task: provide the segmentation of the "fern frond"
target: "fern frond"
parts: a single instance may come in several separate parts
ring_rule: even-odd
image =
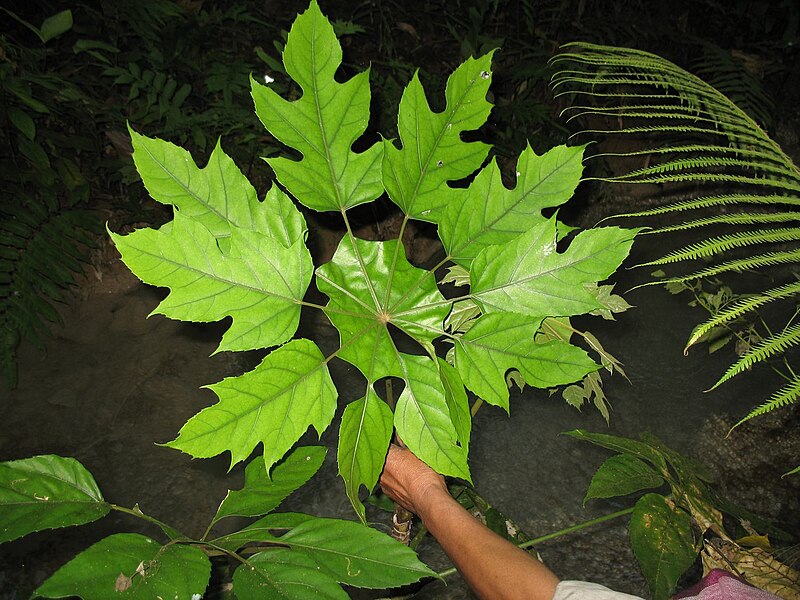
[[[696,119],[717,124],[719,112],[714,113],[698,105],[683,104],[684,98],[679,95],[664,94],[644,97],[637,95],[636,100],[645,100],[645,103],[624,104],[612,106],[575,105],[564,108],[560,114],[565,117],[568,123],[579,118],[589,116],[626,117],[639,117],[645,119],[653,119],[657,117],[668,118],[676,117],[690,119]],[[673,100],[678,104],[654,103],[646,102],[656,98],[663,100]],[[634,99],[626,94],[610,94],[603,97],[623,98],[627,100]]]
[[[592,179],[620,184],[695,184],[706,189],[695,197],[620,216],[639,219],[691,213],[697,217],[649,229],[648,234],[693,231],[695,241],[639,266],[651,266],[714,257],[721,262],[668,281],[676,283],[705,278],[728,272],[766,269],[781,265],[800,266],[800,250],[792,247],[800,238],[800,169],[758,123],[768,121],[766,111],[752,108],[770,106],[755,80],[749,80],[729,54],[715,49],[708,50],[699,71],[737,99],[743,99],[743,105],[736,104],[718,88],[662,58],[643,51],[584,43],[568,44],[550,63],[556,68],[550,83],[559,98],[575,98],[574,105],[561,111],[571,124],[580,124],[573,136],[600,135],[631,140],[634,151],[599,151],[590,161],[611,157],[641,158],[642,166],[609,176],[596,176]],[[790,282],[735,301],[693,330],[684,352],[708,333],[772,302],[794,300],[800,292],[800,282]],[[800,342],[800,327],[786,325],[780,334],[768,338],[731,366],[716,385],[758,362],[780,354]],[[800,380],[796,378],[742,421],[794,401],[800,392]],[[739,229],[723,235],[708,230],[724,226]],[[674,187],[685,192],[687,185]],[[789,243],[788,248],[774,246]]]
[[[757,269],[762,267],[779,265],[780,264],[794,264],[800,262],[800,249],[782,252],[772,252],[760,255],[730,261],[703,269],[686,275],[676,277],[672,277],[663,282],[652,282],[655,283],[680,283],[705,278],[714,277],[723,273],[734,271],[740,272]]]
[[[777,213],[740,213],[728,214],[689,221],[674,225],[667,226],[645,232],[647,234],[660,234],[718,225],[750,225],[770,223],[784,223],[796,221],[800,221],[800,212],[781,212]]]
[[[755,417],[763,415],[776,409],[784,407],[795,402],[800,394],[800,376],[796,376],[786,385],[772,395],[770,399],[753,410],[733,426],[730,431],[736,428],[745,422]]]
[[[719,125],[723,129],[728,125],[733,125],[739,130],[744,129],[778,156],[781,163],[792,165],[792,161],[772,139],[767,136],[755,120],[718,90],[698,77],[655,55],[639,50],[601,46],[585,43],[573,43],[564,46],[564,51],[550,61],[558,68],[551,80],[551,84],[558,93],[593,96],[605,95],[607,86],[618,88],[617,97],[648,99],[660,97],[675,101],[675,96],[680,98],[679,102],[691,106],[700,107],[715,115]],[[640,93],[638,87],[651,88],[651,93]],[[584,70],[561,65],[576,65],[590,67]],[[625,86],[632,86],[631,92]]]
[[[677,88],[678,93],[650,94],[642,94],[638,87],[653,85],[652,81],[633,79],[617,79],[606,80],[594,77],[578,77],[574,75],[570,78],[554,82],[556,86],[566,86],[557,95],[571,94],[579,97],[588,96],[619,100],[621,103],[613,107],[596,107],[588,105],[578,105],[563,109],[562,115],[577,112],[585,116],[592,115],[601,115],[623,117],[633,117],[650,120],[678,117],[688,119],[695,119],[714,124],[714,127],[743,129],[742,112],[717,93],[708,93],[704,87],[683,87]],[[571,85],[588,85],[591,79],[592,90],[569,87]],[[673,104],[648,102],[656,99]]]
[[[670,253],[661,258],[641,264],[640,266],[650,266],[661,265],[717,255],[732,249],[767,243],[787,242],[800,240],[800,228],[793,228],[789,229],[775,229],[756,231],[747,231],[713,238],[690,245]]]
[[[728,143],[762,147],[766,150],[770,149],[770,145],[765,143],[763,139],[756,135],[744,133],[684,125],[649,125],[623,128],[612,130],[606,130],[586,128],[570,136],[571,140],[583,134],[595,135],[616,135],[635,134],[639,135],[660,134],[692,134],[703,137],[714,136],[727,139]]]
[[[693,174],[681,174],[650,177],[643,177],[633,180],[627,180],[615,177],[586,177],[586,181],[603,181],[612,183],[641,184],[656,184],[690,182],[702,182],[707,183],[712,182],[722,184],[739,184],[769,187],[786,190],[800,192],[800,183],[763,178],[720,174],[714,173],[697,173]]]
[[[628,179],[637,179],[659,174],[678,173],[685,170],[722,169],[734,169],[739,168],[749,171],[756,171],[764,174],[764,177],[790,178],[793,174],[782,166],[774,163],[760,163],[736,158],[708,156],[697,156],[695,157],[681,158],[657,164],[653,166],[635,170],[613,178],[616,182],[623,182]],[[759,179],[758,184],[764,185],[763,179]],[[800,189],[800,185],[795,185],[796,188]]]
[[[773,152],[761,151],[750,148],[727,147],[704,144],[686,144],[644,149],[627,152],[601,152],[587,157],[587,161],[611,157],[627,157],[669,154],[677,156],[683,154],[694,156],[701,154],[717,154],[722,156],[729,155],[748,158],[760,168],[765,165],[780,165],[784,168],[780,171],[785,172],[785,163],[778,160]],[[794,177],[796,173],[789,172]]]
[[[76,245],[88,242],[87,232],[97,229],[96,219],[87,210],[69,209],[52,211],[43,203],[31,203],[22,206],[0,207],[0,334],[0,357],[11,363],[4,363],[3,371],[8,387],[14,386],[16,382],[15,356],[16,346],[20,339],[27,339],[37,345],[42,345],[42,338],[49,333],[50,324],[59,321],[59,315],[52,303],[63,301],[64,291],[72,282],[76,273],[82,271],[83,255]]]
[[[800,197],[776,195],[728,194],[685,200],[647,210],[616,215],[612,218],[631,218],[656,216],[674,212],[681,212],[719,207],[725,207],[750,204],[757,205],[771,205],[800,206]]]
[[[753,310],[756,310],[771,302],[792,297],[800,293],[800,281],[797,281],[767,290],[759,294],[737,300],[721,311],[716,315],[695,328],[692,333],[684,349],[684,353],[709,331],[715,327],[721,326],[734,320]]]
[[[710,85],[719,90],[750,115],[763,125],[769,125],[771,121],[770,114],[773,104],[772,100],[766,94],[760,81],[748,72],[743,63],[735,57],[728,51],[710,43],[702,43],[702,57],[694,62],[691,66],[692,71],[707,81]]]
[[[749,349],[740,359],[730,366],[723,376],[711,387],[709,391],[716,388],[727,380],[776,354],[785,352],[789,348],[800,344],[800,323],[784,331],[775,334],[763,340]]]

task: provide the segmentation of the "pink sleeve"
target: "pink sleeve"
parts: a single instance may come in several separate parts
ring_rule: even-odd
[[[778,596],[750,585],[727,571],[719,569],[713,569],[699,582],[690,588],[674,596],[674,600],[780,600]]]

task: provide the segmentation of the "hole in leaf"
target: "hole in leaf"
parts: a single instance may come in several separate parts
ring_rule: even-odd
[[[388,322],[386,325],[392,340],[396,348],[403,353],[417,355],[424,355],[425,353],[421,345],[412,337],[393,324]]]
[[[405,387],[405,382],[403,379],[395,377],[386,377],[378,380],[372,385],[375,392],[381,399],[389,404],[393,408]],[[389,396],[391,393],[391,402]]]

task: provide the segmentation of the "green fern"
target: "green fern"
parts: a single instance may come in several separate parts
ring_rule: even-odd
[[[711,389],[714,389],[734,376],[750,368],[755,364],[768,358],[776,354],[784,353],[788,348],[800,345],[800,325],[795,325],[763,340],[759,343],[753,346],[735,363],[729,367],[725,373]]]
[[[785,407],[795,402],[800,395],[800,376],[797,376],[771,396],[770,400],[766,402],[754,409],[731,428],[734,429],[745,422],[755,417],[763,415],[776,409]],[[799,467],[786,474],[796,473],[800,467]]]
[[[702,53],[699,58],[690,65],[691,70],[723,93],[762,125],[767,126],[772,125],[771,112],[775,106],[764,90],[759,80],[753,75],[748,67],[746,56],[736,56],[732,53],[713,44],[701,42]]]
[[[742,102],[739,106],[708,82],[657,56],[643,51],[579,43],[566,45],[552,62],[556,70],[551,82],[556,96],[572,99],[573,105],[563,111],[571,123],[581,123],[574,136],[605,134],[627,137],[636,151],[597,153],[594,158],[641,158],[643,166],[621,174],[594,179],[620,184],[665,184],[667,193],[690,182],[696,186],[696,197],[621,216],[642,219],[689,213],[693,218],[647,231],[651,235],[693,230],[695,241],[646,264],[650,266],[721,258],[720,264],[706,265],[666,281],[673,284],[730,272],[781,268],[782,283],[724,306],[692,332],[686,348],[698,342],[712,329],[730,324],[749,313],[756,313],[772,301],[795,302],[800,292],[800,282],[785,280],[800,269],[800,210],[800,170],[756,120],[766,124],[769,102],[754,81],[741,77],[740,66],[718,53],[705,56],[700,73]],[[800,378],[796,377],[784,353],[800,341],[800,327],[787,323],[748,352],[723,375],[714,387],[768,358],[783,357],[789,383],[738,423],[794,402],[800,395]]]
[[[8,387],[13,388],[17,383],[16,360],[16,348],[23,338],[38,346],[42,345],[42,337],[49,333],[50,324],[59,321],[59,315],[52,303],[63,301],[65,289],[72,283],[75,273],[82,271],[83,254],[78,250],[78,245],[92,245],[88,232],[98,229],[96,220],[88,211],[77,209],[60,210],[32,201],[23,207],[5,205],[0,210],[0,362],[2,366],[2,376]]]
[[[721,264],[697,271],[688,275],[670,278],[670,282],[675,283],[680,283],[698,279],[713,277],[723,273],[732,271],[741,272],[751,270],[756,270],[762,267],[773,266],[781,264],[792,264],[800,262],[800,249],[796,249],[784,252],[771,252],[764,254],[725,262]]]
[[[690,347],[699,341],[706,334],[714,328],[730,323],[752,311],[757,311],[773,301],[791,299],[800,294],[800,280],[764,291],[758,294],[742,298],[730,304],[716,314],[710,319],[699,325],[693,330],[685,347],[684,352]]]
[[[645,263],[641,266],[651,266],[691,260],[725,254],[727,251],[748,246],[770,243],[787,242],[800,240],[800,229],[794,228],[790,229],[774,229],[758,231],[745,231],[723,236],[711,238],[679,249],[669,253],[661,258]]]
[[[725,214],[689,221],[674,225],[663,227],[659,229],[659,233],[665,233],[702,227],[716,225],[751,225],[761,223],[778,223],[794,221],[800,221],[800,213],[794,212],[764,213],[749,213],[748,212],[730,215]]]
[[[617,215],[619,217],[644,217],[662,215],[677,212],[713,208],[744,205],[750,204],[768,208],[777,207],[781,205],[794,206],[800,205],[800,197],[792,197],[776,195],[768,195],[760,196],[745,194],[725,194],[686,200],[642,211]]]

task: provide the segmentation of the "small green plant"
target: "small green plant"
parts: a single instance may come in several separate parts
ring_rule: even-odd
[[[775,558],[768,534],[775,540],[791,540],[787,534],[720,496],[713,486],[713,477],[701,464],[672,450],[653,435],[644,434],[637,440],[579,430],[567,432],[572,437],[604,447],[617,453],[602,464],[594,475],[584,500],[625,496],[646,490],[651,490],[638,498],[632,510],[629,531],[632,548],[650,588],[654,600],[665,600],[671,596],[681,576],[701,557],[705,572],[716,567],[733,572],[755,585],[784,597],[795,597],[800,591],[800,574]],[[655,490],[668,486],[669,492],[661,494]]]
[[[85,600],[106,600],[111,597],[148,599],[157,598],[201,599],[206,592],[212,567],[211,558],[226,557],[233,566],[233,583],[237,599],[287,598],[349,598],[339,584],[365,588],[391,588],[436,575],[419,561],[413,551],[382,533],[354,522],[274,511],[285,498],[317,472],[327,451],[324,447],[298,447],[266,476],[263,461],[255,460],[246,467],[244,488],[228,492],[202,536],[194,539],[134,507],[121,507],[106,501],[90,473],[75,459],[49,455],[0,463],[0,544],[39,530],[90,523],[114,511],[136,517],[160,528],[166,541],[160,542],[138,533],[117,533],[100,540],[63,566],[34,592],[35,597],[58,598],[79,596]],[[224,535],[211,536],[213,529],[221,520],[231,517],[262,517],[242,529]]]
[[[580,232],[567,244],[568,228],[541,211],[565,203],[580,179],[582,148],[557,147],[540,157],[528,148],[517,161],[515,188],[506,189],[496,163],[482,167],[490,148],[482,142],[463,142],[461,133],[479,128],[491,111],[486,96],[491,79],[491,54],[464,62],[448,79],[445,111],[432,112],[416,75],[407,87],[399,104],[399,143],[386,139],[353,152],[368,124],[370,95],[367,71],[341,83],[334,78],[342,52],[330,25],[313,1],[291,28],[283,58],[286,72],[303,91],[296,101],[286,101],[267,86],[251,81],[257,114],[271,134],[297,154],[267,159],[282,187],[273,186],[263,201],[218,145],[202,170],[182,148],[132,132],[135,164],[152,198],[175,207],[174,219],[159,229],[143,229],[126,236],[111,234],[127,266],[145,282],[172,290],[155,311],[172,318],[204,322],[232,318],[218,351],[273,348],[255,370],[210,386],[220,400],[188,421],[170,446],[196,457],[210,457],[229,451],[232,465],[243,460],[261,443],[267,473],[311,426],[320,434],[332,421],[338,398],[327,364],[337,357],[357,367],[367,381],[363,396],[345,408],[339,431],[338,463],[348,496],[362,521],[365,517],[359,489],[375,487],[393,430],[421,458],[440,473],[470,480],[467,457],[471,425],[467,388],[483,401],[509,409],[505,371],[516,368],[527,384],[543,388],[574,382],[600,368],[583,350],[568,343],[569,335],[535,337],[544,319],[612,310],[607,288],[597,285],[617,268],[628,253],[635,231],[612,227]],[[368,241],[355,237],[347,210],[375,200],[384,193],[404,212],[398,240]],[[310,210],[339,212],[347,231],[331,261],[315,269],[306,246],[307,227],[292,198]],[[410,264],[402,240],[411,219],[436,223],[446,256],[429,270]],[[302,308],[323,311],[340,333],[340,347],[326,357],[311,339],[294,339]],[[403,391],[384,402],[379,381],[396,378]],[[311,280],[330,299],[323,306],[304,299]],[[400,351],[394,342],[399,331],[417,342],[416,350]],[[445,298],[437,282],[437,273],[449,267],[441,281],[464,291]],[[476,174],[467,188],[448,185]],[[450,362],[439,356],[450,345]]]

